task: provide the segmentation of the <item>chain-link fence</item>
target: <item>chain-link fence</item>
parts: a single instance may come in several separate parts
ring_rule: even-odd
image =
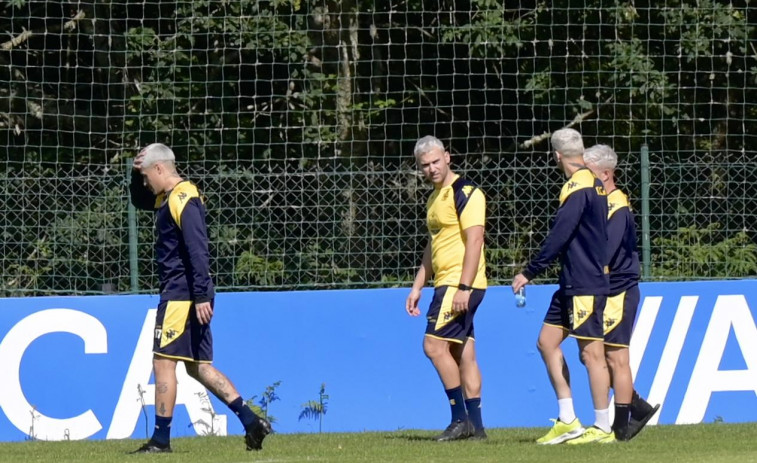
[[[198,184],[208,199],[213,274],[220,289],[344,288],[406,285],[411,281],[426,241],[424,206],[429,189],[414,170],[412,148],[417,137],[433,133],[448,145],[455,169],[479,183],[488,197],[487,254],[491,283],[506,283],[538,248],[548,230],[563,178],[550,157],[549,133],[567,125],[582,131],[588,145],[607,142],[620,154],[619,183],[630,195],[637,217],[647,279],[742,278],[757,274],[754,223],[757,189],[757,53],[753,41],[757,19],[746,3],[721,1],[681,2],[539,2],[390,0],[386,2],[317,0],[170,2],[18,2],[0,3],[0,129],[0,146],[7,147],[0,169],[2,295],[25,295],[153,291],[157,286],[152,250],[152,216],[128,209],[129,158],[147,143],[159,141],[175,148],[181,172]]]

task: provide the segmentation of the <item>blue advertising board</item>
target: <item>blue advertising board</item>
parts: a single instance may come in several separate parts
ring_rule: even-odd
[[[329,398],[322,425],[325,432],[388,431],[403,429],[443,429],[449,421],[449,407],[436,373],[421,349],[426,318],[408,316],[403,308],[408,289],[219,293],[213,322],[215,366],[230,378],[244,398],[259,402],[266,388],[280,382],[268,409],[278,433],[318,432],[319,422],[299,417],[307,401],[318,400],[322,383]],[[151,354],[156,296],[92,296],[4,299],[0,319],[0,440],[10,442],[32,437],[47,440],[79,439],[144,438],[151,432],[154,414]],[[662,406],[652,423],[744,422],[757,417],[757,281],[733,281],[641,284],[642,301],[631,345],[631,361],[637,391]],[[510,287],[490,287],[476,317],[476,345],[483,378],[483,414],[486,427],[548,426],[558,409],[535,340],[555,285],[529,285],[526,308],[516,308]],[[172,435],[239,434],[243,431],[234,414],[179,368],[179,388]],[[575,341],[568,339],[563,346],[571,372],[574,400],[579,417],[587,423],[594,418],[585,370],[578,360]],[[421,306],[426,307],[431,298],[431,288],[424,290]]]

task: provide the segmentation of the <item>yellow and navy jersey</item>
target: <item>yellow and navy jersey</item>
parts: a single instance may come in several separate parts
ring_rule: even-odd
[[[607,227],[608,205],[602,182],[587,168],[581,168],[573,174],[563,186],[560,195],[560,205],[554,219],[549,233],[538,254],[525,268],[523,275],[530,280],[546,269],[559,254],[561,263],[560,278],[560,285],[566,295],[607,295],[609,291],[609,281],[606,268],[607,258]]]
[[[460,282],[465,251],[465,237],[462,231],[473,226],[485,226],[485,215],[486,203],[484,194],[479,187],[472,182],[455,175],[455,179],[450,185],[434,190],[427,202],[427,225],[431,240],[431,256],[435,287],[448,285],[457,286]],[[471,286],[478,289],[485,289],[487,285],[483,245],[477,271]]]
[[[206,212],[205,206],[199,191],[195,185],[186,180],[179,183],[167,194],[153,195],[144,185],[141,175],[136,170],[132,177],[130,188],[132,202],[137,208],[155,211],[155,254],[159,272],[161,300],[190,300],[196,303],[207,302],[214,298],[214,286],[210,273],[207,229],[205,220]]]
[[[610,279],[610,294],[618,294],[638,283],[640,276],[640,264],[638,255],[636,235],[636,227],[633,213],[627,196],[621,190],[617,189],[607,195],[608,207],[608,252]]]

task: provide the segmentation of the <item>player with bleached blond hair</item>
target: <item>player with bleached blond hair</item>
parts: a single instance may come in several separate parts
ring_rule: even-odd
[[[263,440],[271,431],[270,423],[254,414],[246,404],[229,379],[213,366],[213,343],[210,325],[214,312],[214,285],[211,279],[205,204],[196,185],[178,175],[173,151],[165,144],[155,143],[143,149],[134,159],[130,190],[132,203],[139,209],[154,211],[156,235],[155,252],[160,282],[160,300],[157,311],[153,352],[153,365],[155,380],[155,427],[151,439],[133,453],[171,453],[170,432],[177,391],[176,365],[180,361],[184,363],[188,374],[208,389],[237,415],[245,429],[245,442],[248,450],[261,450]]]
[[[481,375],[476,358],[473,319],[487,287],[486,268],[484,256],[485,196],[477,185],[453,172],[450,167],[450,156],[439,139],[432,136],[425,136],[417,141],[414,152],[417,167],[434,188],[427,202],[427,222],[429,239],[410,293],[406,301],[406,312],[413,317],[421,314],[418,305],[422,289],[431,277],[434,281],[434,295],[426,315],[427,325],[423,343],[424,352],[436,369],[445,390],[451,408],[451,423],[435,440],[487,439],[481,416]]]
[[[558,417],[549,432],[536,441],[540,444],[576,444],[592,442],[610,443],[615,440],[609,420],[609,395],[610,379],[604,354],[602,314],[609,291],[609,280],[606,267],[607,219],[607,199],[602,183],[586,166],[583,159],[584,147],[581,134],[573,129],[565,128],[553,132],[551,142],[558,168],[563,171],[567,179],[561,190],[558,209],[548,235],[539,252],[513,280],[512,289],[516,293],[550,265],[558,256],[560,260],[559,288],[554,294],[546,313],[537,344],[558,400]],[[595,413],[595,425],[584,429],[574,411],[569,373],[560,344],[569,336],[574,337],[579,345],[580,358],[587,370]]]
[[[605,354],[611,377],[614,391],[615,411],[613,430],[618,440],[630,440],[636,435],[659,409],[659,405],[651,406],[634,389],[629,357],[629,346],[640,297],[638,282],[640,278],[640,266],[637,247],[635,219],[627,195],[615,185],[615,171],[619,157],[609,145],[598,144],[586,149],[583,156],[586,164],[602,182],[607,193],[608,209],[608,240],[607,253],[610,276],[610,293],[603,313]]]

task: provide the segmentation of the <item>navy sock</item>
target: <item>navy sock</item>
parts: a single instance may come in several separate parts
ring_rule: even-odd
[[[466,409],[470,420],[474,426],[475,430],[480,430],[484,428],[482,420],[481,409],[481,398],[473,398],[465,400]]]
[[[467,416],[463,394],[461,386],[454,388],[445,390],[450,404],[452,417],[452,421],[463,421],[467,419]]]
[[[234,412],[240,420],[243,426],[246,428],[250,425],[255,422],[255,415],[252,411],[244,402],[240,396],[232,402],[228,404],[229,409]]]
[[[168,445],[170,442],[170,429],[171,425],[172,417],[164,417],[156,415],[155,418],[155,426],[153,435],[151,440],[156,442],[161,445]]]

